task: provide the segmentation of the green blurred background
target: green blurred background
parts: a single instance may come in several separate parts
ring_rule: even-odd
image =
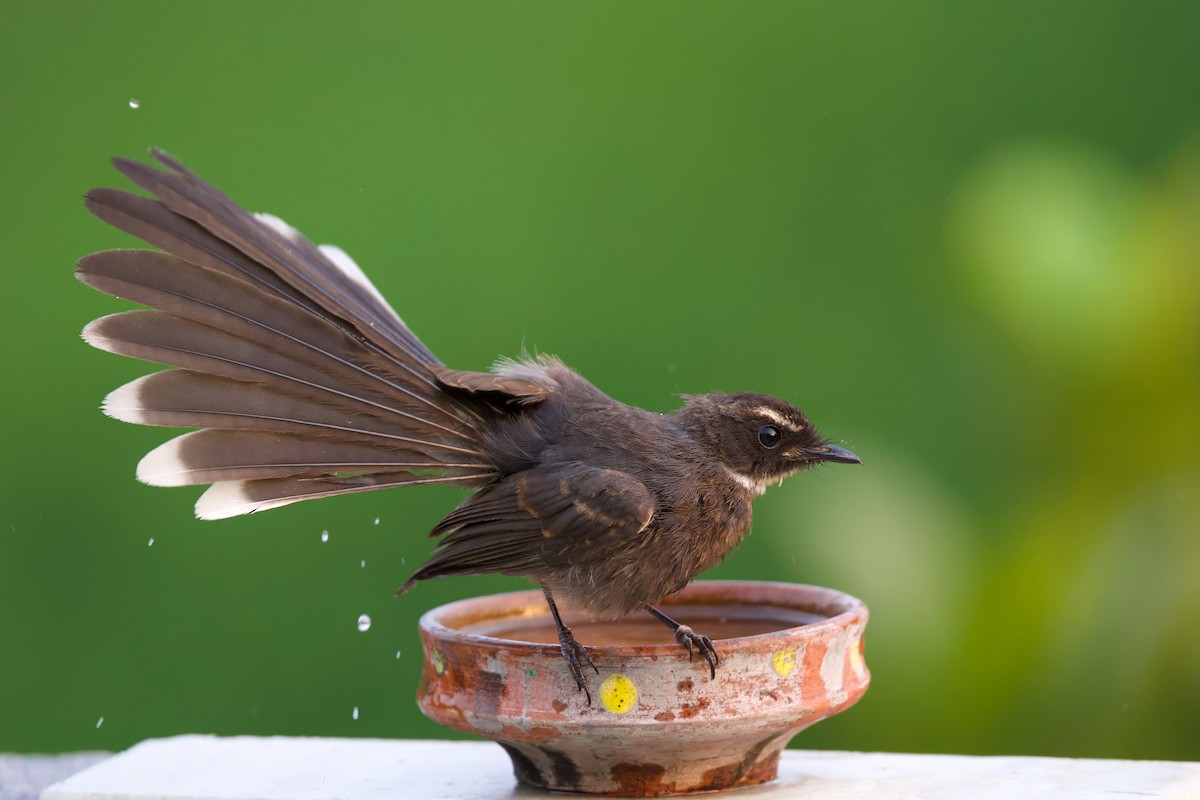
[[[867,656],[875,682],[860,706],[803,734],[795,744],[814,748],[1200,759],[1200,111],[1200,4],[1103,2],[944,3],[402,3],[369,5],[89,3],[9,5],[1,33],[6,287],[0,324],[6,380],[0,398],[0,752],[113,748],[181,732],[441,738],[412,702],[421,663],[415,621],[424,610],[455,598],[524,586],[510,579],[444,580],[397,599],[391,593],[431,549],[424,534],[459,497],[455,490],[395,491],[335,499],[214,524],[190,518],[197,490],[148,489],[133,479],[135,461],[169,434],[113,422],[96,410],[105,392],[153,368],[86,348],[76,334],[89,319],[125,307],[71,279],[78,256],[134,242],[85,214],[80,196],[94,185],[128,186],[106,160],[164,146],[252,210],[267,210],[354,255],[424,341],[449,365],[476,370],[523,347],[557,353],[617,399],[662,411],[676,406],[675,392],[758,390],[790,398],[867,466],[827,468],[791,481],[758,500],[754,536],[710,576],[812,582],[859,594],[872,607]]]

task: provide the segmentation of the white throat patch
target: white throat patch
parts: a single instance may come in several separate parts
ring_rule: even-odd
[[[765,491],[769,482],[757,480],[749,476],[740,473],[727,466],[723,467],[731,479],[749,491],[761,496]]]

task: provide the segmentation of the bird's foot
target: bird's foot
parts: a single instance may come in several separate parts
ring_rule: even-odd
[[[675,639],[689,650],[689,660],[693,660],[697,649],[707,662],[710,669],[710,677],[715,679],[715,668],[719,658],[711,640],[708,636],[696,633],[693,629],[685,625],[679,625],[675,631]]]
[[[585,693],[587,705],[591,705],[592,701],[590,693],[584,678],[583,663],[585,663],[598,674],[598,669],[593,663],[584,646],[577,641],[569,628],[562,624],[558,631],[561,652],[579,689]]]

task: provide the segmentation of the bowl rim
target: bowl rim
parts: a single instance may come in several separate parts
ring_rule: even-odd
[[[812,611],[815,605],[817,613],[829,615],[817,621],[768,632],[718,640],[713,642],[738,642],[734,650],[766,644],[772,640],[782,643],[794,643],[798,631],[804,631],[804,638],[810,638],[829,628],[842,629],[858,619],[865,628],[869,612],[866,604],[860,599],[842,591],[814,585],[786,582],[742,580],[704,580],[693,582],[659,606],[664,607],[711,604],[702,599],[723,596],[740,590],[759,597],[790,597],[792,600],[757,601],[758,604]],[[505,607],[521,607],[544,602],[543,594],[538,588],[466,598],[438,606],[424,613],[419,619],[419,630],[435,641],[477,646],[483,649],[500,649],[528,655],[561,657],[559,644],[538,643],[489,635],[455,628],[443,621],[485,604],[501,604]],[[662,644],[586,645],[589,650],[607,656],[661,656],[681,653],[679,645],[667,636]],[[744,605],[757,604],[751,599],[739,602]]]

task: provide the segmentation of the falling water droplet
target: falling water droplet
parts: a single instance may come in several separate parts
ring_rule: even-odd
[[[401,652],[402,651],[398,650],[396,652],[396,658],[398,661],[401,657]]]
[[[405,564],[406,564],[406,559],[403,557],[402,556],[401,561],[402,565]]]
[[[358,720],[359,716],[359,707],[355,706],[352,713],[352,717],[354,720]]]
[[[365,559],[360,562],[360,568],[365,568]]]
[[[131,98],[128,104],[131,109],[137,109],[140,107],[140,103],[137,99]]]
[[[154,537],[150,537],[147,545],[148,547],[153,546],[155,540]]]
[[[104,721],[104,717],[102,715],[97,721],[95,726],[97,729],[101,727]]]
[[[368,631],[372,624],[371,619],[368,614],[362,614],[358,619],[357,623],[358,631],[363,632]]]
[[[374,525],[378,526],[380,523],[380,518],[378,517],[377,516],[374,520]]]
[[[323,530],[321,534],[321,541],[326,543],[329,539],[329,534],[327,530]]]

